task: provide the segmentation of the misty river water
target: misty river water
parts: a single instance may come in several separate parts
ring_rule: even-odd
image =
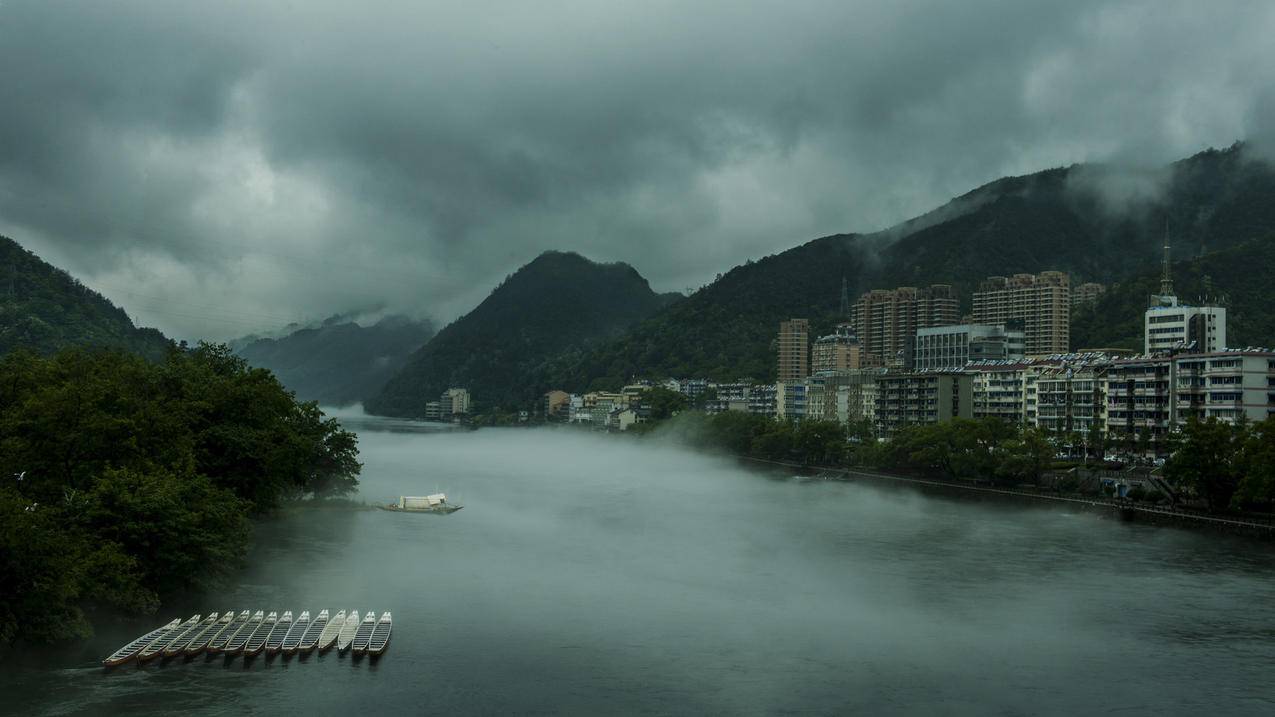
[[[661,443],[556,430],[436,431],[397,421],[355,420],[365,464],[359,498],[372,502],[442,489],[467,507],[451,516],[310,510],[291,513],[258,525],[249,564],[223,592],[178,606],[137,625],[101,627],[97,637],[76,648],[12,659],[0,679],[0,712],[16,714],[412,714],[1095,714],[1275,714],[1275,563],[1270,544],[1113,521],[1057,509],[980,503],[858,483],[810,482]],[[135,634],[177,615],[230,609],[394,611],[391,648],[377,663],[329,654],[301,659],[207,660],[104,671],[96,661]]]

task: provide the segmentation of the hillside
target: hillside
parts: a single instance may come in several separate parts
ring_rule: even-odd
[[[712,284],[651,317],[618,339],[557,359],[535,378],[537,386],[581,390],[619,385],[634,375],[774,379],[772,344],[779,320],[792,316],[812,318],[815,332],[825,330],[834,320],[843,275],[853,299],[867,289],[949,282],[959,287],[968,310],[971,290],[986,276],[1053,269],[1071,272],[1075,281],[1116,281],[1155,272],[1167,222],[1179,256],[1221,251],[1275,232],[1275,168],[1251,157],[1239,143],[1225,150],[1210,150],[1160,169],[1132,171],[1097,165],[1079,165],[997,180],[970,192],[925,215],[876,234],[828,236],[732,270]]]
[[[1198,304],[1204,295],[1220,296],[1227,308],[1227,340],[1231,347],[1260,346],[1275,347],[1275,313],[1269,309],[1270,298],[1275,290],[1275,276],[1268,271],[1254,271],[1253,267],[1275,268],[1275,232],[1267,237],[1189,260],[1175,262],[1172,269],[1176,293],[1182,302]],[[1125,348],[1141,352],[1143,348],[1143,315],[1149,296],[1159,290],[1159,272],[1148,272],[1115,285],[1093,305],[1080,308],[1074,313],[1072,328],[1073,346],[1077,348]],[[1206,276],[1211,283],[1211,290],[1206,290]]]
[[[313,400],[325,405],[349,405],[376,393],[406,364],[409,356],[424,345],[435,332],[429,321],[415,321],[399,316],[389,316],[368,327],[335,316],[319,326],[300,329],[280,338],[260,338],[239,346],[235,351],[252,364],[272,371],[284,385],[304,400]]]
[[[573,253],[548,252],[536,258],[503,281],[477,308],[446,327],[411,357],[403,370],[365,404],[369,413],[412,417],[423,415],[425,404],[450,387],[468,387],[476,407],[524,406],[534,401],[540,390],[532,381],[547,361],[570,347],[587,347],[590,343],[618,336],[635,322],[677,299],[678,295],[657,295],[642,276],[627,264],[597,264]]]
[[[48,354],[70,346],[112,347],[134,352],[155,360],[163,357],[171,342],[155,329],[137,328],[126,313],[99,294],[87,288],[64,271],[50,265],[9,238],[0,236],[0,355],[18,348],[27,348],[41,354]]]

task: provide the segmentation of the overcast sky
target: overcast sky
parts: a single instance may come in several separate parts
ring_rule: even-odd
[[[1275,105],[1275,3],[1175,1],[747,2],[358,2],[0,1],[0,230],[123,305],[140,322],[181,338],[224,338],[338,312],[379,307],[449,320],[475,305],[501,278],[546,249],[570,249],[600,261],[629,261],[661,291],[698,287],[732,266],[829,233],[883,229],[994,178],[1083,161],[1163,162],[1269,132]]]

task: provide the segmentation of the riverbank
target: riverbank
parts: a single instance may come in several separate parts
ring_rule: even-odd
[[[1190,511],[1138,504],[1128,501],[1073,495],[1059,495],[925,478],[854,468],[803,465],[799,463],[738,456],[743,461],[784,467],[820,474],[826,479],[853,481],[864,480],[886,484],[911,486],[920,490],[962,495],[976,495],[1000,500],[1044,504],[1063,505],[1070,509],[1097,515],[1101,517],[1149,524],[1219,532],[1275,541],[1275,524],[1211,515]]]

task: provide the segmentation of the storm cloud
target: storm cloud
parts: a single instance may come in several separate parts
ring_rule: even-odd
[[[6,2],[0,11],[0,230],[110,296],[141,321],[177,336],[223,338],[370,306],[447,320],[470,308],[501,278],[546,249],[576,250],[598,261],[629,261],[660,290],[693,289],[734,264],[825,234],[886,228],[996,177],[1089,160],[1150,166],[1241,139],[1274,140],[1275,7],[1265,3],[1131,2],[726,2],[358,3]]]

